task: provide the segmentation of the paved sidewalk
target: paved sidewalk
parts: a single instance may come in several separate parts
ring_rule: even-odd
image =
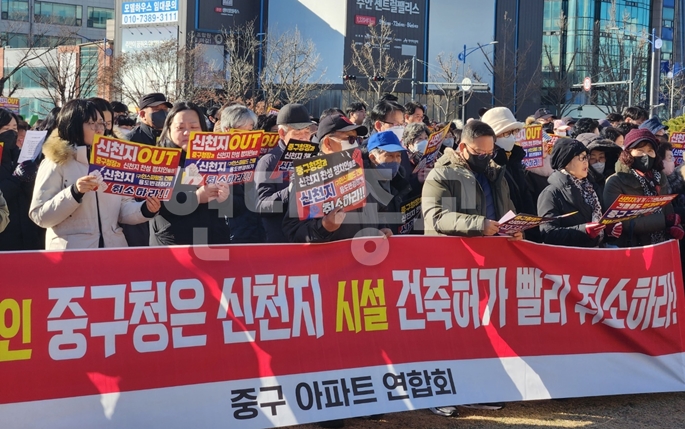
[[[346,420],[345,428],[354,429],[380,429],[411,428],[434,429],[489,428],[514,428],[518,429],[535,428],[591,428],[614,429],[651,428],[685,429],[685,393],[661,393],[657,394],[625,395],[618,396],[509,403],[504,409],[497,411],[488,411],[459,408],[460,417],[443,417],[432,414],[428,409],[408,412],[387,414],[381,419],[376,421],[359,418]],[[300,425],[291,428],[304,429],[316,429],[319,425]]]

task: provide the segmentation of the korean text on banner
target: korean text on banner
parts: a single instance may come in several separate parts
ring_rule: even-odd
[[[231,130],[227,133],[195,132],[191,133],[188,144],[187,156],[182,179],[183,184],[197,185],[223,183],[231,185],[244,183],[253,181],[256,164],[261,152],[263,131],[253,131]]]
[[[0,370],[0,419],[3,427],[98,428],[138,428],[144,415],[146,429],[175,429],[202,426],[257,429],[447,405],[685,390],[682,365],[685,354],[685,300],[677,241],[630,249],[580,249],[508,241],[504,238],[413,237],[355,239],[319,245],[230,246],[230,261],[200,257],[200,248],[187,246],[54,252],[6,252],[0,262],[4,276],[0,286]],[[354,255],[368,245],[385,246],[385,255],[368,267]]]
[[[658,210],[672,201],[678,195],[640,196],[628,195],[620,194],[598,222],[605,225],[631,220],[644,215],[648,215],[654,213]]]
[[[685,149],[685,132],[674,132],[669,136],[669,140],[672,146],[672,152],[675,159],[675,166],[679,165],[683,163],[683,152]]]
[[[433,133],[429,136],[427,144],[423,154],[419,162],[413,171],[414,174],[434,167],[436,161],[440,155],[439,149],[449,130],[449,126],[443,127],[443,129]]]
[[[295,140],[291,139],[286,146],[286,148],[283,152],[270,177],[270,179],[277,179],[280,177],[285,183],[289,182],[293,173],[293,161],[307,159],[318,153],[319,149],[319,145],[311,142]]]
[[[47,136],[47,131],[35,131],[31,130],[26,132],[20,154],[17,162],[19,163],[30,160],[35,160],[40,155],[43,144]]]
[[[171,197],[181,157],[181,149],[158,147],[121,140],[100,135],[96,135],[90,158],[89,174],[98,178],[98,190],[113,194],[138,198],[155,197],[167,202]]]
[[[272,151],[278,144],[280,137],[278,133],[264,132],[263,139],[262,137],[261,155],[264,155]]]
[[[411,233],[414,229],[414,225],[421,214],[421,195],[415,198],[404,202],[400,208],[401,218],[401,224],[396,231],[392,232],[400,235]]]
[[[566,217],[577,213],[577,211],[554,217],[543,217],[521,213],[517,214],[510,210],[497,222],[500,224],[499,231],[500,235],[510,235],[519,231],[524,231],[538,226],[542,224],[552,222],[557,219]]]
[[[531,125],[523,128],[516,134],[515,139],[517,143],[525,150],[526,154],[522,161],[526,169],[541,167],[543,166],[543,142],[542,125]]]
[[[303,160],[294,161],[294,193],[300,220],[322,217],[336,208],[342,207],[346,212],[363,207],[366,201],[366,182],[364,174],[362,155],[359,147]]]

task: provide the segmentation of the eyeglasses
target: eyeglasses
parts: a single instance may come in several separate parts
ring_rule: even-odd
[[[105,129],[106,125],[105,122],[104,122],[98,121],[100,122],[87,122],[86,124],[89,126],[91,130],[95,130],[100,129],[100,128]]]
[[[588,162],[588,156],[583,154],[584,155],[578,155],[578,160],[581,162]]]
[[[469,154],[480,158],[483,159],[494,155],[494,151],[486,152],[486,153],[475,151],[477,152],[471,152],[470,147],[469,145],[465,145]]]
[[[109,121],[104,123],[106,127],[107,128],[111,128],[112,125],[112,121]]]
[[[356,136],[348,136],[344,138],[335,137],[335,136],[330,135],[327,137],[329,137],[335,140],[342,142],[345,140],[346,140],[352,145],[356,143],[359,143],[360,138]]]
[[[389,122],[381,120],[379,121],[385,124],[391,125],[392,127],[403,126],[404,126],[404,123],[397,123]]]

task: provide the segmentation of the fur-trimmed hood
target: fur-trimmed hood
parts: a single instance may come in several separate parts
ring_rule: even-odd
[[[63,164],[72,158],[76,158],[77,150],[76,145],[69,142],[59,137],[57,129],[52,132],[47,138],[42,148],[42,151],[46,158],[56,164]]]

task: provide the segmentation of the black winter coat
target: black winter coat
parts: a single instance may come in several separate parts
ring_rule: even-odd
[[[231,215],[229,222],[231,234],[231,243],[262,243],[266,242],[266,233],[260,216],[256,212],[256,198],[257,192],[254,182],[250,182],[243,184],[233,185],[231,191],[232,208]]]
[[[285,209],[287,208],[289,194],[288,190],[289,182],[289,174],[283,174],[275,178],[271,177],[286,147],[283,140],[279,140],[278,145],[269,153],[261,157],[256,166],[254,181],[257,189],[256,211],[260,215],[262,224],[266,234],[266,242],[271,243],[287,243],[288,240],[282,229]]]
[[[538,199],[538,216],[547,217],[553,217],[577,211],[574,215],[543,224],[540,228],[543,243],[556,245],[580,247],[596,247],[600,245],[600,236],[593,239],[585,232],[586,224],[592,222],[592,207],[585,202],[579,189],[572,184],[572,179],[562,172],[554,171],[548,180],[549,185],[543,190]],[[601,205],[601,195],[597,195]]]

